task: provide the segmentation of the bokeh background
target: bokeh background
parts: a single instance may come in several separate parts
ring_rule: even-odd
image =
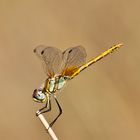
[[[67,85],[57,97],[63,108],[63,114],[56,123],[53,128],[60,140],[139,140],[140,138],[140,78],[140,38],[140,2],[137,0],[119,0],[115,1],[109,0],[60,0],[62,1],[52,0],[0,0],[0,88],[0,139],[5,140],[51,140],[39,120],[34,113],[43,105],[32,102],[32,91],[41,84],[45,77],[41,64],[38,58],[34,55],[32,50],[39,44],[43,44],[57,47],[64,51],[66,48],[79,45],[83,45],[86,49],[88,55],[87,60],[91,59],[113,45],[119,43],[124,43],[125,47],[121,48],[118,52],[114,53],[103,60],[85,70],[78,76],[67,84]],[[53,104],[53,108],[51,112],[46,115],[48,121],[52,120],[58,112],[55,104]]]

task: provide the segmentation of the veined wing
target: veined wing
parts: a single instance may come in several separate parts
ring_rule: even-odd
[[[44,45],[40,45],[38,46],[34,49],[34,53],[42,60],[44,69],[46,74],[50,77],[54,77],[53,76],[60,73],[60,71],[62,60],[62,54],[61,50],[58,49],[53,47],[49,47]]]
[[[73,78],[86,68],[91,65],[97,62],[106,56],[112,53],[117,50],[124,45],[122,44],[119,44],[115,45],[110,48],[96,57],[92,59],[86,63],[84,64],[72,74],[70,78],[72,79]]]
[[[70,76],[73,75],[76,70],[80,68],[79,67],[83,65],[86,61],[86,55],[87,57],[85,49],[81,46],[76,46],[78,47],[72,47],[67,49],[63,52],[63,56],[62,75],[68,76],[72,77]]]

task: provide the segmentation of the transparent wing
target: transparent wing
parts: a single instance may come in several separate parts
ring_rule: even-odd
[[[50,77],[54,76],[55,75],[60,73],[60,71],[62,60],[62,54],[61,50],[58,49],[53,47],[49,47],[44,45],[40,45],[38,46],[34,49],[34,53],[42,60],[44,69],[46,74]]]
[[[62,75],[69,76],[70,76],[82,65],[86,62],[86,57],[87,55],[85,50],[84,47],[80,46],[76,46],[78,47],[73,47],[66,49],[63,53],[63,60],[62,71]]]

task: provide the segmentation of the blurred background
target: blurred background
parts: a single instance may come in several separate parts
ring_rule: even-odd
[[[80,45],[84,46],[88,55],[87,60],[91,59],[115,44],[123,42],[125,46],[84,71],[74,79],[70,81],[57,97],[63,109],[63,114],[56,123],[53,128],[60,140],[140,140],[140,88],[139,84],[140,80],[140,57],[139,53],[140,49],[140,19],[139,15],[140,11],[139,7],[140,3],[138,0],[119,0],[115,1],[107,0],[63,0],[59,1],[55,0],[26,0],[22,1],[16,0],[0,0],[0,85],[1,89],[0,98],[0,139],[7,140],[26,140],[49,140],[51,139],[46,132],[43,126],[39,120],[35,115],[36,111],[44,105],[32,101],[32,91],[39,86],[46,77],[43,71],[41,63],[37,57],[33,54],[33,50],[37,45],[42,44],[53,46],[64,50],[69,47]],[[52,104],[52,112],[45,115],[49,122],[58,114],[56,104]]]

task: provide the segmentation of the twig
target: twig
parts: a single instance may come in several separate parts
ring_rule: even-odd
[[[39,111],[37,111],[36,114],[39,114],[37,116],[40,120],[49,134],[51,136],[52,140],[58,140],[58,139],[55,134],[51,127],[50,127],[48,123],[42,114],[41,115]]]

